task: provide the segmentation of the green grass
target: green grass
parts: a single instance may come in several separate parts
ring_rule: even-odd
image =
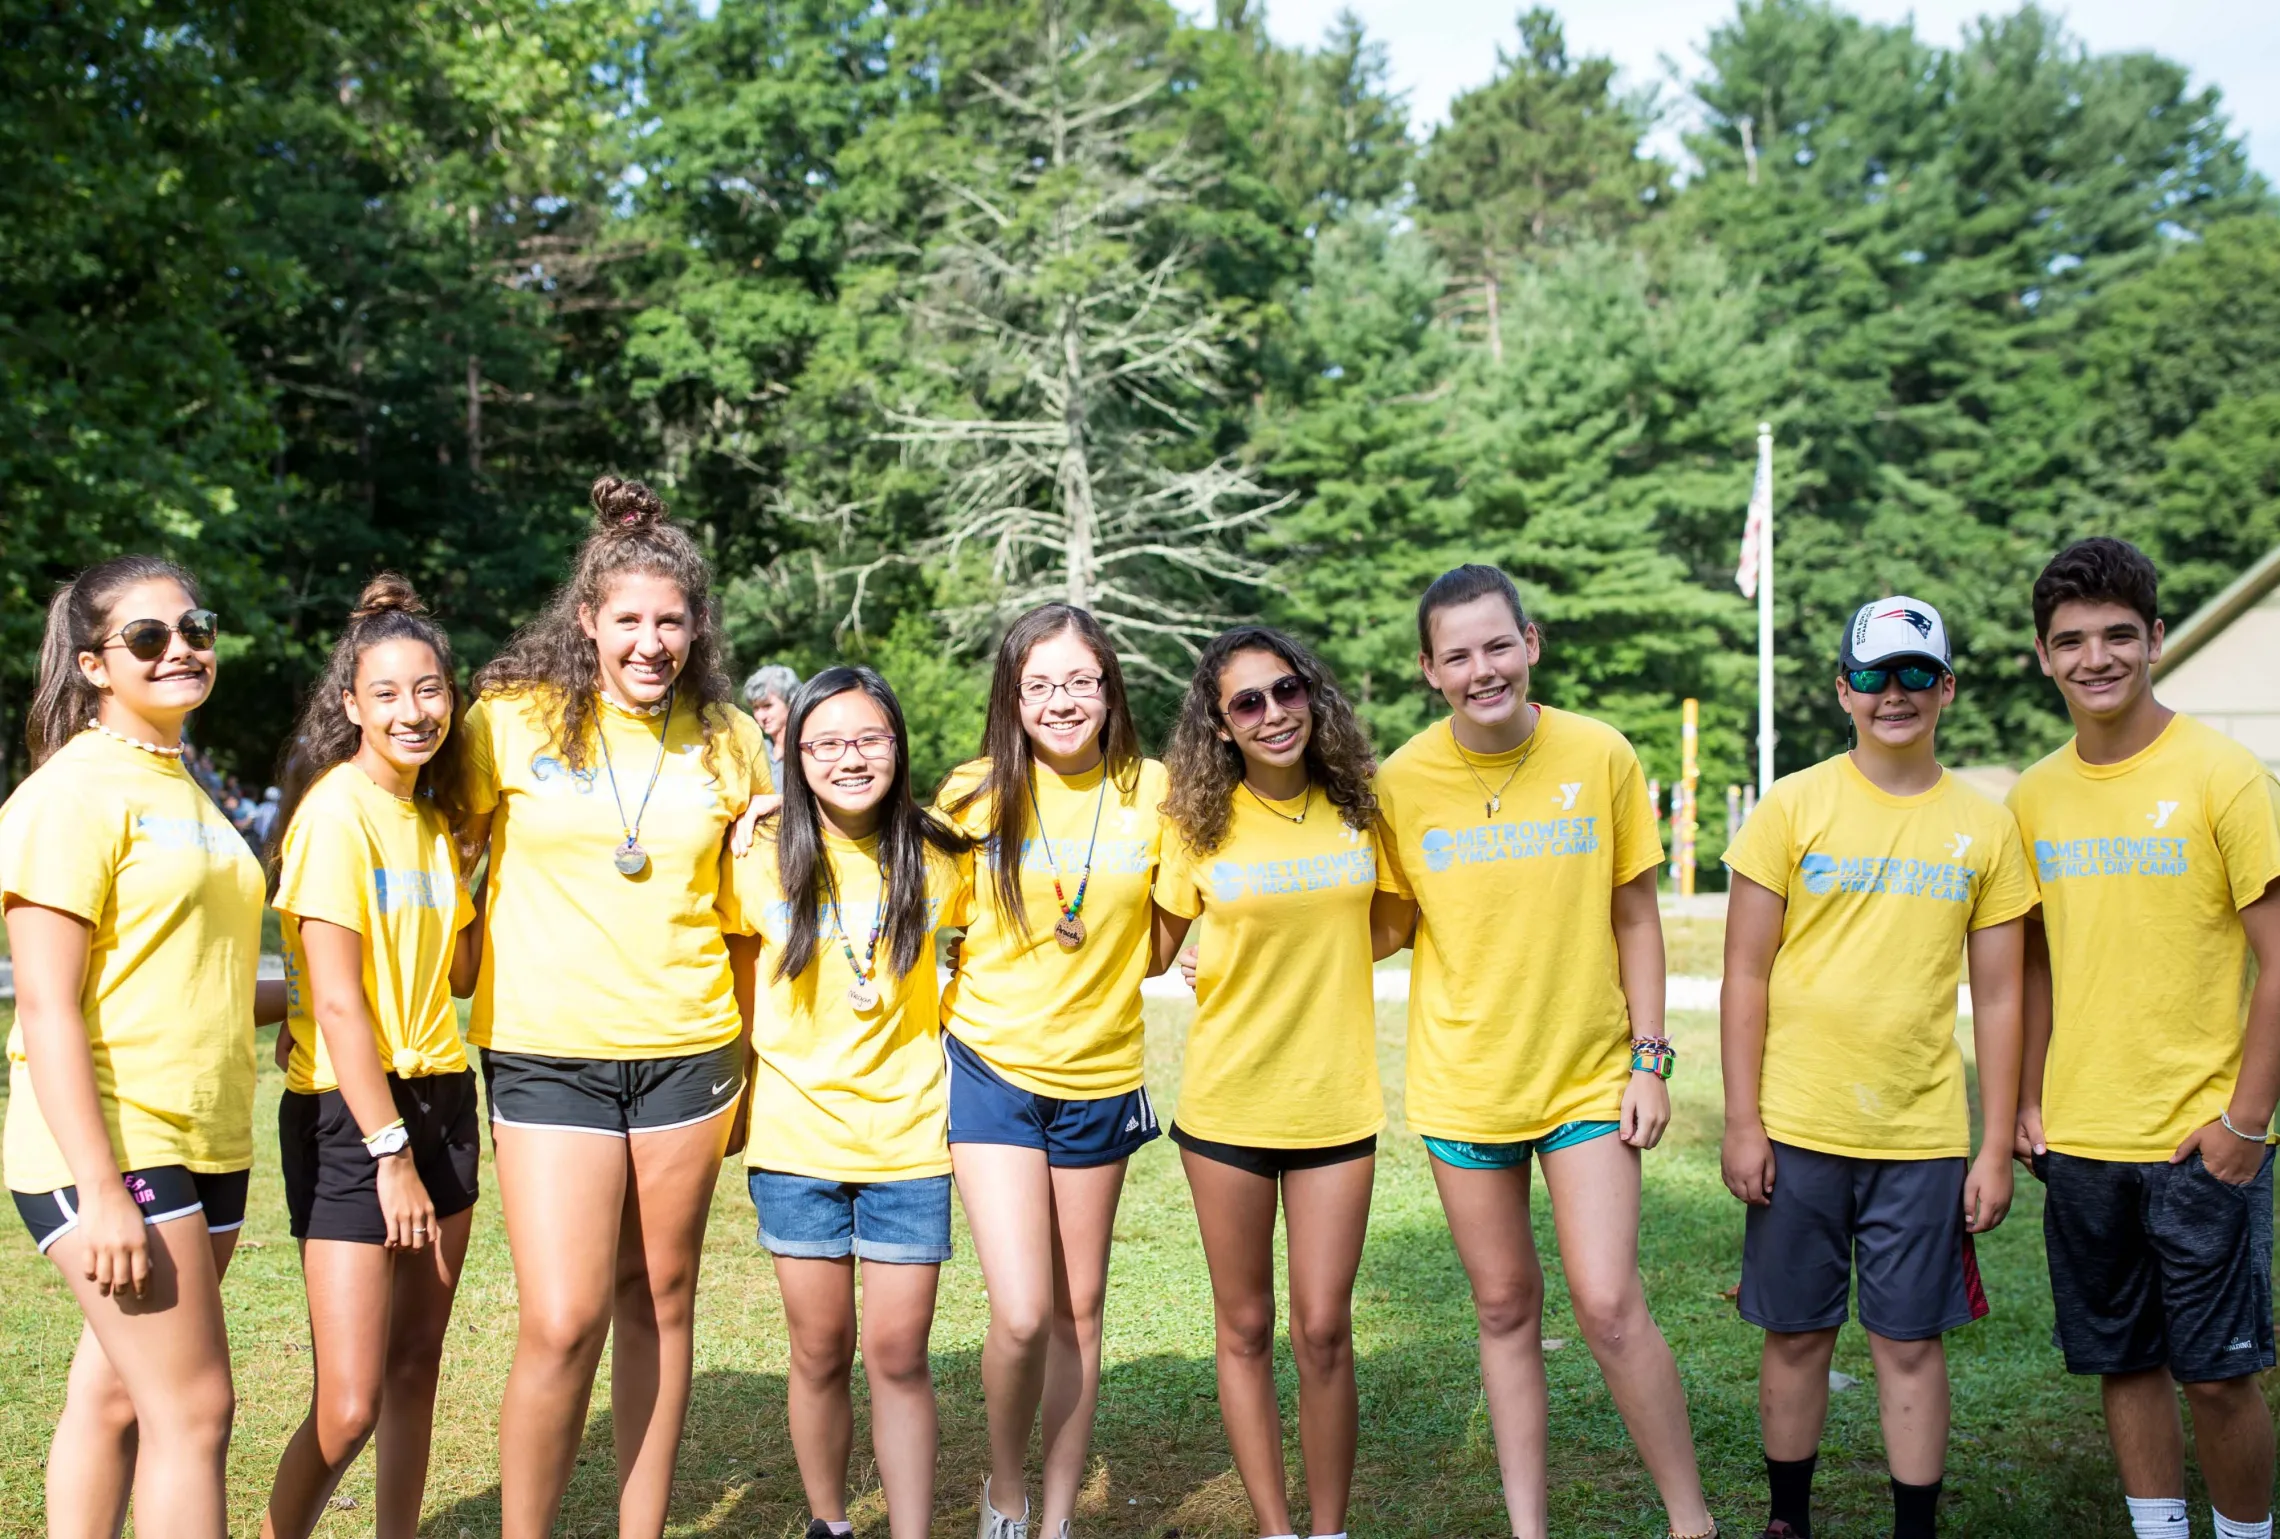
[[[1378,1016],[1391,1113],[1355,1310],[1364,1431],[1351,1529],[1358,1536],[1505,1533],[1465,1287],[1417,1143],[1399,1130],[1401,1012]],[[1172,1150],[1160,1141],[1135,1160],[1117,1235],[1098,1437],[1080,1525],[1087,1535],[1246,1537],[1251,1532],[1216,1414],[1208,1291],[1188,1197]],[[1946,1532],[2023,1539],[2127,1535],[2090,1385],[2065,1378],[2052,1345],[2036,1187],[2026,1181],[2015,1217],[1980,1250],[1995,1314],[1952,1339],[1957,1408]],[[1739,1322],[1726,1295],[1738,1272],[1742,1218],[1718,1180],[1714,1022],[1683,1016],[1673,1024],[1683,1051],[1675,1134],[1649,1161],[1644,1254],[1651,1301],[1682,1365],[1713,1505],[1730,1535],[1755,1533],[1763,1512],[1755,1408],[1756,1334]],[[712,1221],[701,1305],[697,1387],[671,1521],[676,1535],[796,1536],[804,1515],[784,1422],[785,1339],[768,1263],[754,1245],[740,1170],[724,1170]],[[277,1451],[302,1412],[309,1372],[300,1283],[268,1141],[279,1080],[265,1064],[254,1208],[226,1287],[241,1403],[231,1467],[233,1531],[252,1533]],[[513,1287],[494,1195],[485,1195],[451,1340],[425,1532],[449,1539],[497,1532],[495,1412],[514,1337]],[[21,1237],[0,1250],[0,1533],[38,1531],[41,1464],[79,1322],[52,1270]],[[1545,1331],[1572,1344],[1550,1355],[1554,1532],[1566,1535],[1661,1535],[1659,1511],[1588,1352],[1579,1344],[1555,1270]],[[985,1457],[977,1359],[986,1303],[963,1235],[933,1340],[944,1424],[937,1534],[968,1535]],[[1866,1339],[1848,1326],[1837,1365],[1863,1382],[1835,1398],[1818,1489],[1825,1535],[1882,1534],[1888,1503]],[[589,1537],[615,1533],[606,1387],[598,1396],[561,1531]],[[1175,1100],[1181,1008],[1150,1006],[1150,1077],[1167,1112]],[[329,1516],[320,1534],[369,1533],[372,1487],[368,1457],[342,1487],[359,1506]],[[859,1533],[886,1533],[866,1454],[856,1468]],[[1555,1254],[1539,1203],[1539,1243]],[[1296,1389],[1285,1366],[1286,1417]]]

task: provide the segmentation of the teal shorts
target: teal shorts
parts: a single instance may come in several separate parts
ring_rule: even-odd
[[[1618,1131],[1618,1121],[1574,1121],[1561,1125],[1539,1139],[1506,1143],[1484,1144],[1447,1140],[1426,1135],[1423,1140],[1431,1156],[1455,1168],[1482,1170],[1504,1169],[1527,1165],[1532,1154],[1546,1154],[1577,1145]]]

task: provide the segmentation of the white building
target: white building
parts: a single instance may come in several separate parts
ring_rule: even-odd
[[[2247,746],[2275,770],[2280,772],[2280,548],[2274,549],[2188,619],[2167,632],[2161,657],[2152,671],[2163,704],[2193,716]]]

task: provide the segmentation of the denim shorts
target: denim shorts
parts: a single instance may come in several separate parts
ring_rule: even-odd
[[[866,1261],[902,1264],[939,1264],[951,1258],[951,1178],[947,1175],[875,1182],[844,1182],[753,1168],[748,1174],[748,1187],[757,1212],[759,1244],[774,1255],[802,1259],[839,1259],[851,1255]]]

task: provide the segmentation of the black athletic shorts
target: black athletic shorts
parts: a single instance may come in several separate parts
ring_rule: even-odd
[[[1830,1329],[1845,1323],[1849,1292],[1857,1270],[1859,1319],[1864,1329],[1892,1341],[1927,1340],[1983,1317],[1989,1308],[1961,1208],[1967,1161],[1961,1157],[1903,1160],[1836,1155],[1775,1142],[1775,1177],[1769,1205],[1748,1207],[1738,1308],[1743,1320],[1771,1332],[1793,1334]]]
[[[1183,1150],[1273,1180],[1290,1171],[1321,1168],[1374,1155],[1378,1138],[1374,1134],[1360,1140],[1332,1146],[1300,1148],[1284,1148],[1228,1144],[1196,1137],[1174,1123],[1168,1135]]]
[[[250,1172],[198,1173],[176,1164],[124,1172],[122,1179],[142,1212],[147,1226],[203,1212],[209,1234],[238,1230],[244,1224]],[[41,1254],[78,1226],[81,1214],[76,1185],[41,1193],[12,1192],[21,1216]]]
[[[2043,1225],[2057,1320],[2054,1333],[2070,1373],[2108,1375],[2166,1367],[2180,1382],[2211,1382],[2252,1375],[2275,1364],[2272,1289],[2274,1166],[2270,1150],[2257,1176],[2245,1186],[2233,1186],[2209,1174],[2197,1152],[2181,1164],[2100,1161],[2052,1152],[2036,1158],[2035,1171],[2048,1188]]]
[[[377,1197],[377,1163],[363,1145],[363,1135],[338,1089],[317,1093],[285,1092],[279,1110],[280,1153],[291,1232],[294,1237],[384,1245],[388,1235]],[[471,1070],[404,1080],[390,1074],[386,1079],[409,1136],[408,1151],[439,1219],[468,1210],[478,1199],[479,1127],[475,1073]]]
[[[481,1051],[493,1125],[572,1131],[623,1137],[631,1133],[663,1131],[693,1125],[728,1111],[742,1098],[746,1047],[737,1041],[695,1054],[651,1059],[582,1059]]]

